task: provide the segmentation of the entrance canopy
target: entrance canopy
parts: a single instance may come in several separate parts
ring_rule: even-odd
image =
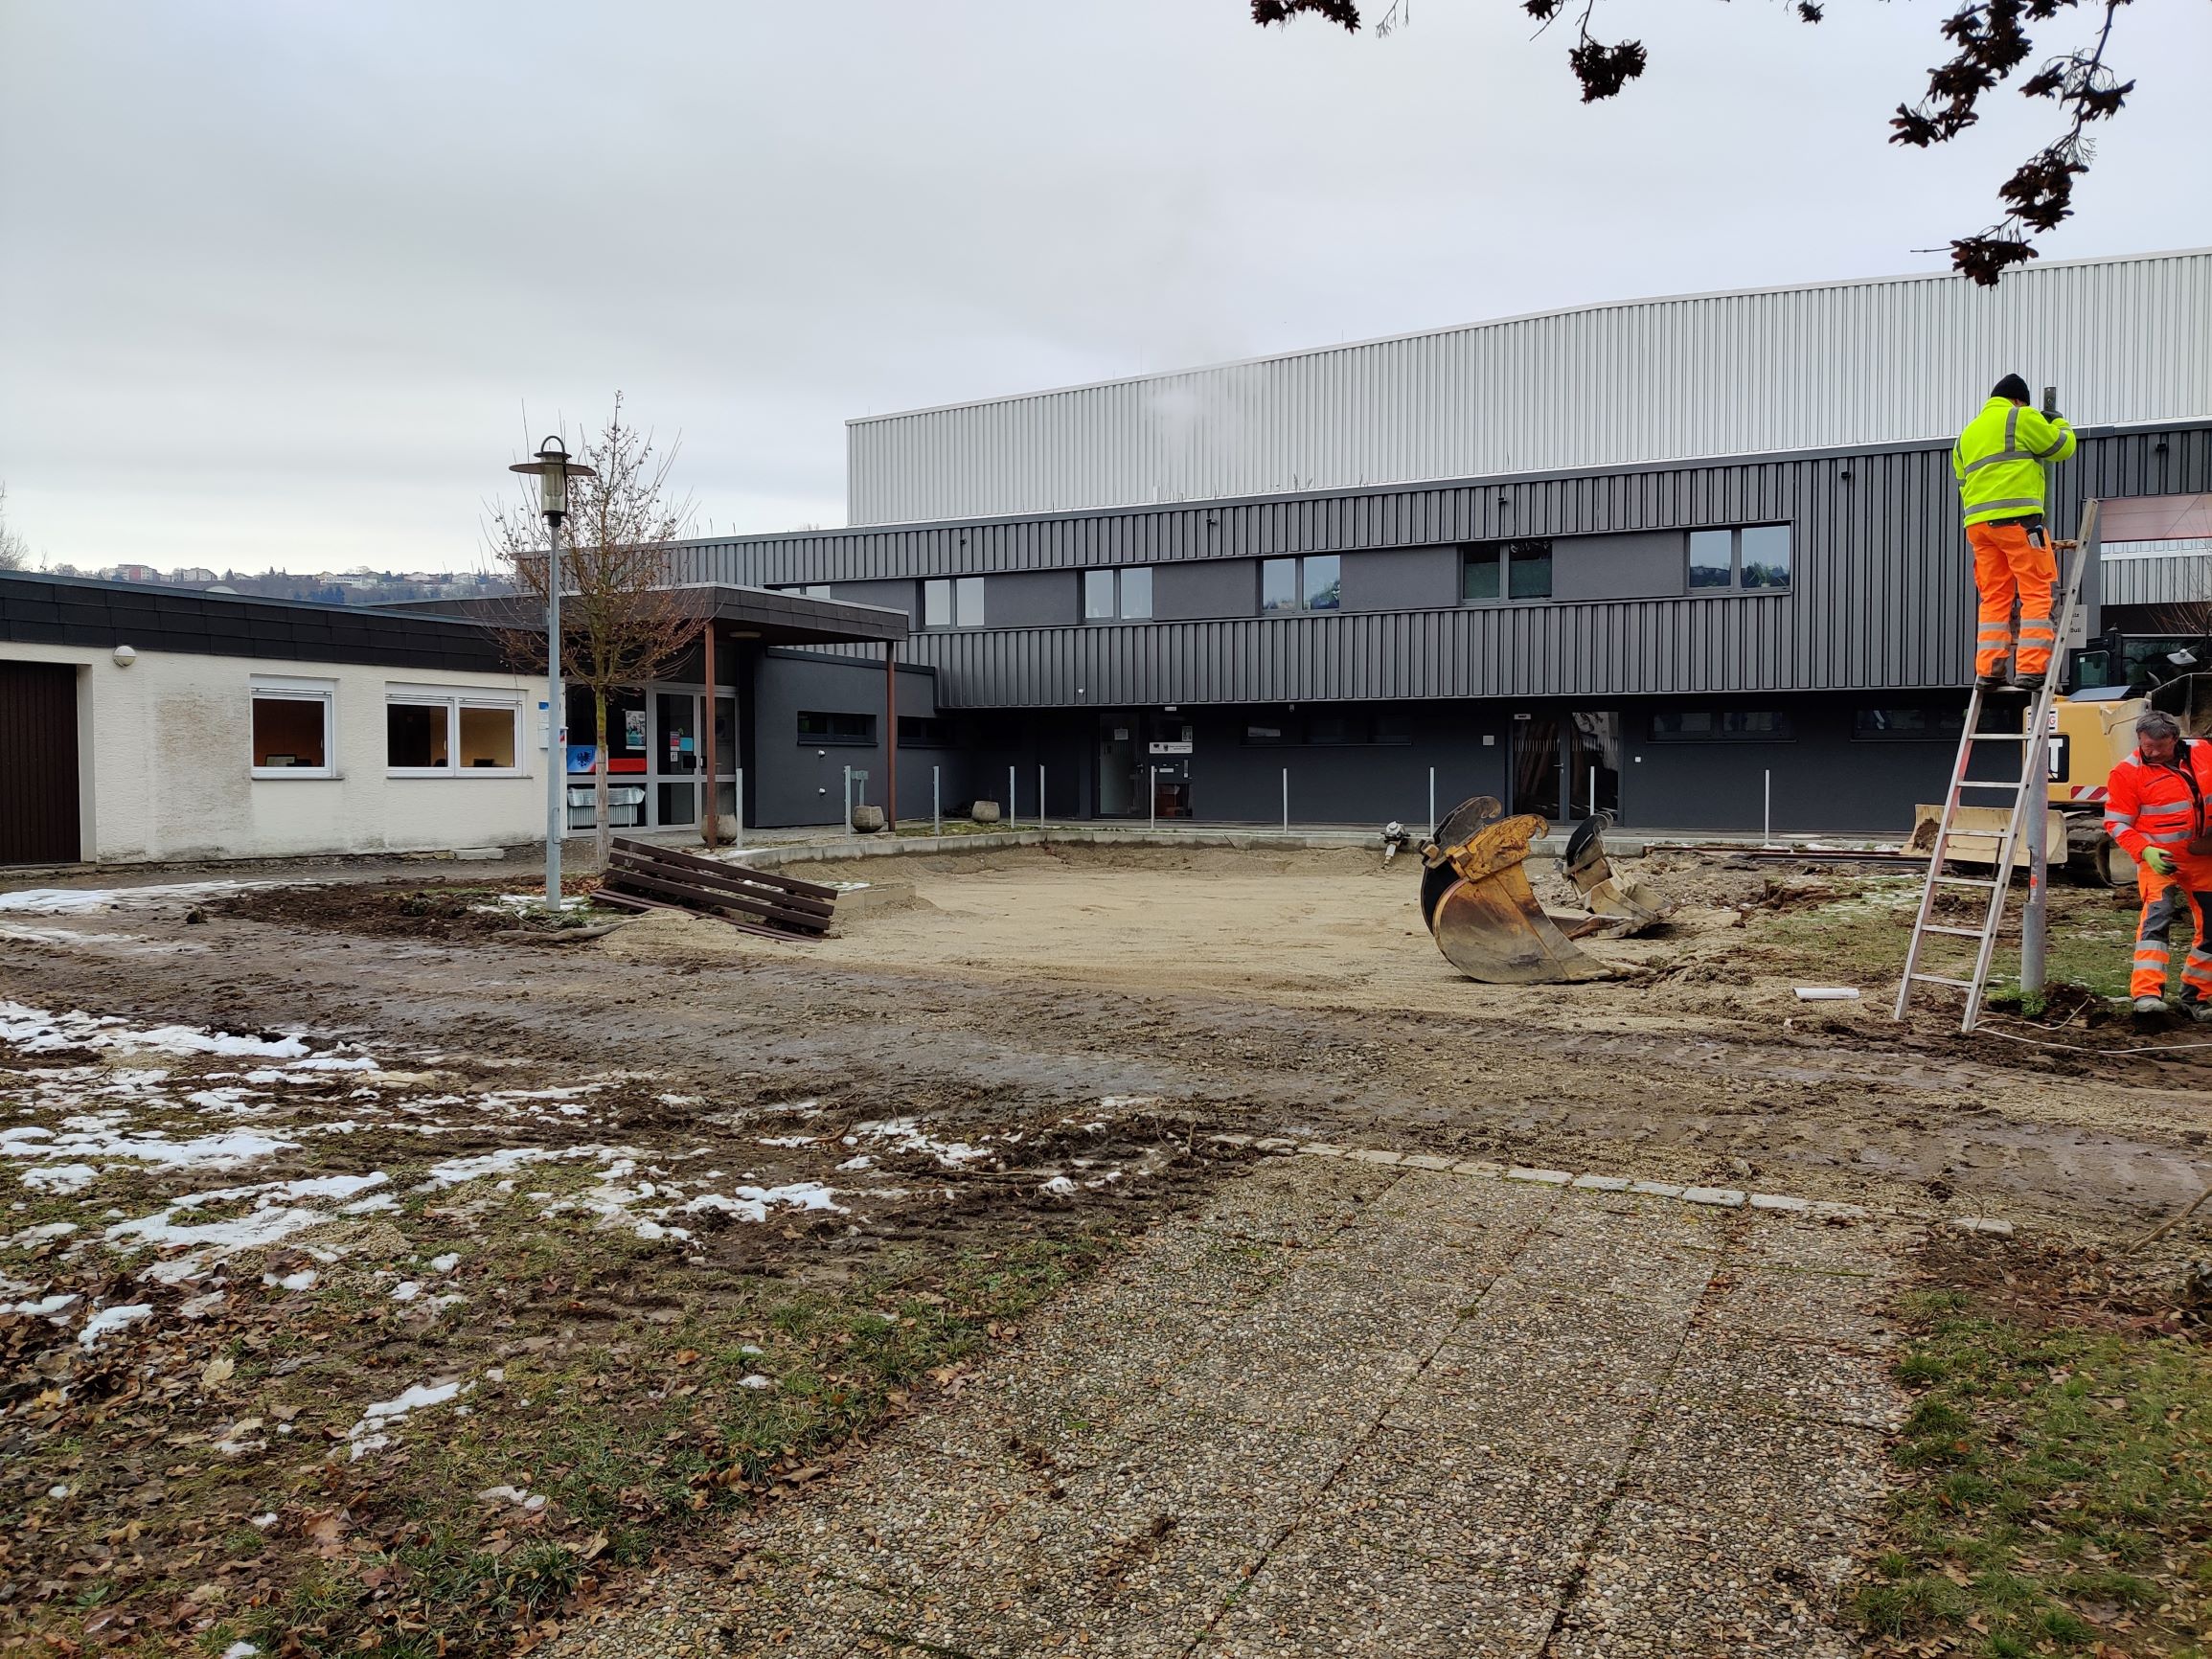
[[[843,643],[898,643],[911,633],[911,618],[902,610],[724,583],[679,584],[669,590],[680,597],[687,613],[714,625],[720,637],[753,639],[768,646],[804,646]],[[539,618],[537,602],[519,595],[465,600],[422,602],[379,608],[429,610],[508,627],[529,626]]]

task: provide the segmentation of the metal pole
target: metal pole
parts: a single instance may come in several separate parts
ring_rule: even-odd
[[[1288,825],[1288,768],[1282,770],[1282,830],[1287,835]]]
[[[1044,827],[1045,813],[1045,766],[1040,763],[1038,767],[1039,795],[1038,804],[1038,827],[1041,832]]]
[[[851,830],[853,800],[853,768],[848,764],[843,767],[843,797],[844,805],[841,833],[849,833]]]
[[[1599,769],[1594,763],[1589,769],[1589,815],[1594,818],[1599,809],[1597,778]]]
[[[717,804],[718,783],[718,709],[714,625],[710,619],[704,629],[705,716],[702,742],[705,749],[704,790],[701,823],[705,846],[711,851],[718,845]]]
[[[1010,764],[1008,771],[1008,789],[1003,821],[1005,829],[1012,830],[1015,825],[1015,768]]]
[[[1763,838],[1763,845],[1772,846],[1771,818],[1771,769],[1765,770],[1765,798]]]
[[[932,804],[933,836],[942,836],[941,789],[941,765],[932,765]]]
[[[548,514],[549,544],[546,621],[548,650],[547,752],[548,774],[547,826],[545,858],[546,904],[557,912],[560,905],[562,840],[566,830],[566,743],[564,695],[561,671],[560,591],[561,587],[560,526],[559,514]]]
[[[1433,842],[1436,833],[1437,826],[1436,802],[1436,768],[1432,765],[1428,770],[1428,798],[1429,838]]]
[[[1157,775],[1158,767],[1155,763],[1150,766],[1150,786],[1148,798],[1148,811],[1149,829],[1156,832]]]
[[[887,784],[884,807],[886,831],[895,834],[897,830],[898,720],[896,679],[896,643],[886,642],[886,723]]]
[[[734,774],[733,846],[741,846],[743,835],[743,804],[744,769],[739,765]]]

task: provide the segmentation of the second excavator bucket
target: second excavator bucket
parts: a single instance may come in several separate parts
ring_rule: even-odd
[[[1544,820],[1534,816],[1501,817],[1497,801],[1480,796],[1462,805],[1439,826],[1435,839],[1424,846],[1422,903],[1425,920],[1446,959],[1470,977],[1488,983],[1508,984],[1576,982],[1609,977],[1609,969],[1576,947],[1546,916],[1529,883],[1524,866],[1530,843],[1546,830]]]
[[[1639,879],[1620,876],[1612,871],[1604,849],[1604,833],[1611,825],[1611,812],[1603,810],[1583,821],[1571,837],[1558,869],[1579,892],[1589,910],[1599,917],[1617,919],[1625,924],[1616,930],[1623,935],[1640,932],[1672,915],[1676,902]]]

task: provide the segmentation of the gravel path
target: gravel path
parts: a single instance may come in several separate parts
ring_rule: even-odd
[[[828,1482],[744,1523],[736,1572],[672,1568],[544,1650],[572,1659],[689,1654],[815,1659],[854,1653],[982,1659],[1026,1654],[1260,1659],[1365,1654],[1557,1658],[1846,1653],[1834,1603],[1882,1498],[1883,1438],[1901,1417],[1882,1314],[1906,1227],[1880,1220],[1699,1207],[1679,1200],[1310,1157],[1269,1161],[1035,1324],[1012,1351]]]

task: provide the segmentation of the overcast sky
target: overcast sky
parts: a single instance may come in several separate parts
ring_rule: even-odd
[[[2050,129],[2051,110],[2009,95],[1969,139],[1931,155],[1884,144],[1887,110],[1919,91],[1951,2],[1833,0],[1817,29],[1771,0],[1606,0],[1600,29],[1645,38],[1648,78],[1611,105],[1579,105],[1561,30],[1537,41],[1512,0],[1415,0],[1411,26],[1382,40],[1312,24],[1261,32],[1242,0],[785,0],[299,5],[296,0],[0,0],[0,466],[12,524],[53,561],[306,569],[478,567],[481,508],[528,435],[600,416],[620,387],[640,418],[684,441],[679,474],[714,529],[763,531],[844,522],[844,419],[1599,300],[1940,268],[1931,248],[1989,222],[1995,186]],[[2212,244],[2212,196],[2201,175],[2212,5],[2129,7],[2114,55],[2141,81],[2047,259]]]

